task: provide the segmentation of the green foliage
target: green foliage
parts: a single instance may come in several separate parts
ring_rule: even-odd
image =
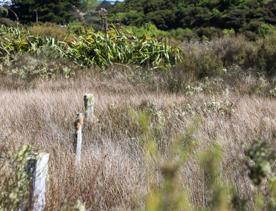
[[[0,45],[0,59],[11,56],[15,54],[20,54],[27,53],[39,55],[43,54],[44,55],[53,58],[60,58],[64,56],[64,43],[56,40],[55,38],[49,37],[41,37],[30,35],[29,31],[25,30],[21,28],[8,28],[2,26],[0,29],[0,38],[1,36]]]
[[[81,6],[85,8],[86,10],[90,10],[95,9],[98,4],[97,0],[82,0],[81,2]]]
[[[80,35],[84,33],[85,33],[85,31],[84,27],[81,22],[73,21],[75,22],[70,22],[67,26],[68,31],[71,33],[75,34]]]
[[[240,1],[224,1],[220,0],[216,1],[205,0],[205,1],[197,0],[199,1],[155,0],[141,0],[139,1],[127,0],[123,3],[117,4],[112,8],[111,6],[111,13],[116,15],[111,16],[111,20],[117,20],[122,23],[128,25],[142,25],[149,22],[154,23],[159,29],[168,30],[180,28],[188,28],[196,31],[200,36],[204,35],[208,37],[213,36],[217,36],[221,34],[221,29],[232,29],[238,32],[244,32],[248,31],[261,35],[268,33],[270,24],[274,26],[276,22],[275,1],[260,0]]]
[[[146,36],[146,37],[157,38],[164,38],[169,37],[167,32],[160,30],[154,25],[152,24],[145,24],[145,25],[141,27],[131,26],[127,26],[122,28],[121,30],[126,33],[136,34],[134,35],[138,37],[138,38],[142,38]]]
[[[163,177],[163,181],[159,188],[155,187],[151,189],[151,191],[148,196],[146,204],[146,210],[151,211],[156,211],[179,210],[192,210],[192,206],[189,201],[188,198],[187,194],[180,188],[182,186],[179,184],[178,175],[178,167],[172,163],[166,163],[168,164],[163,164],[160,168],[161,173]]]
[[[175,39],[183,41],[186,40],[190,41],[191,40],[196,40],[198,39],[198,35],[192,30],[187,28],[184,29],[180,28],[176,28],[178,29],[170,30],[169,32],[169,36]]]
[[[64,0],[46,1],[48,2],[37,0],[13,0],[12,2],[11,9],[17,13],[21,22],[26,23],[35,22],[36,20],[36,13],[38,16],[38,20],[42,22],[53,22],[61,24],[67,23],[76,19],[76,15],[74,14],[75,10],[75,7],[79,7],[81,2],[82,1],[76,0]],[[11,18],[13,18],[12,15]]]
[[[269,35],[265,37],[265,38],[260,41],[258,50],[257,55],[257,64],[260,69],[267,72],[268,74],[268,75],[272,76],[276,74],[276,32]]]
[[[107,35],[90,30],[82,34],[78,37],[74,36],[66,36],[65,29],[55,26],[58,30],[47,29],[49,28],[39,24],[38,26],[33,26],[30,31],[18,28],[14,28],[0,27],[0,35],[3,39],[0,40],[0,59],[18,53],[29,53],[35,55],[41,55],[52,58],[67,58],[81,65],[89,66],[94,65],[104,68],[115,63],[140,65],[152,68],[157,68],[166,69],[176,64],[181,59],[181,50],[167,44],[167,42],[161,42],[154,38],[140,37],[142,38],[137,37],[133,34],[120,32],[114,29],[109,31]],[[58,39],[61,39],[65,41],[59,41]]]
[[[221,172],[220,168],[222,157],[222,151],[220,147],[220,146],[215,144],[215,145],[211,147],[211,149],[205,152],[201,155],[201,168],[202,168],[204,172],[206,185],[208,190],[210,194],[210,198],[208,202],[209,206],[212,210],[231,210],[231,206],[232,194],[230,188],[226,185],[228,181],[223,181],[220,176],[220,172]]]
[[[100,33],[96,33],[92,31],[89,31],[85,34],[81,36],[75,41],[69,44],[69,49],[67,53],[68,57],[83,65],[91,65],[95,64],[101,68],[106,67],[115,63],[129,64],[133,64],[155,68],[167,68],[177,63],[181,57],[181,52],[179,48],[172,47],[165,42],[159,42],[158,40],[151,38],[139,38],[132,34],[123,33],[116,30],[110,30],[107,35]]]
[[[276,208],[276,151],[274,146],[269,145],[267,141],[258,140],[253,142],[253,144],[244,152],[247,158],[246,163],[248,170],[248,175],[252,182],[257,187],[256,196],[256,207],[260,210],[275,210]],[[264,195],[262,192],[265,188],[267,191]]]
[[[36,24],[27,28],[19,27],[0,27],[0,61],[12,61],[15,55],[19,55],[28,54],[35,57],[37,56],[49,59],[58,59],[71,61],[78,65],[86,67],[92,66],[96,66],[104,69],[115,64],[137,65],[151,69],[171,69],[166,76],[170,90],[175,91],[185,90],[188,81],[210,77],[224,76],[233,69],[233,65],[237,65],[256,74],[261,73],[268,76],[274,76],[276,72],[275,63],[275,34],[271,33],[255,41],[249,41],[243,36],[235,36],[227,35],[222,39],[216,39],[211,42],[191,42],[182,44],[183,51],[175,45],[180,43],[173,40],[168,41],[172,32],[165,32],[161,31],[151,24],[145,26],[141,28],[135,27],[125,27],[119,30],[111,26],[107,34],[101,32],[97,32],[91,28],[86,28],[77,22],[73,22],[66,27],[62,27],[51,23],[40,24]],[[30,71],[34,71],[36,68],[30,68],[28,75]],[[270,86],[271,96],[274,92]],[[181,31],[180,37],[184,36]],[[52,72],[61,72],[55,70]]]
[[[254,185],[259,186],[262,182],[264,180],[270,177],[274,174],[276,173],[275,171],[276,165],[275,167],[276,155],[276,151],[269,147],[267,143],[263,141],[257,141],[253,143],[253,144],[245,153],[249,160],[248,160],[247,164],[249,171],[249,176],[252,181],[253,181]]]
[[[8,14],[8,9],[7,9],[4,7],[0,6],[0,17],[6,17]]]
[[[30,160],[34,158],[31,147],[26,145],[19,149],[12,157],[6,157],[1,151],[0,171],[0,175],[3,180],[1,178],[0,185],[0,210],[17,210],[20,206],[24,205],[24,200],[28,197],[30,181],[30,176],[27,172],[28,164]],[[2,158],[5,158],[3,162]]]
[[[127,12],[119,12],[119,13],[115,15],[111,15],[110,20],[111,22],[122,23],[127,24],[125,25],[130,25],[139,26],[143,25],[143,18],[144,16],[142,12],[139,12],[135,10],[131,10]]]

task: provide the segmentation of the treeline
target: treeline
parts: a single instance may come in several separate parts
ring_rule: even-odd
[[[276,0],[138,0],[126,0],[122,3],[118,3],[114,6],[109,7],[111,14],[114,14],[111,19],[122,24],[140,26],[146,23],[150,22],[156,25],[159,29],[166,30],[171,30],[179,28],[200,29],[208,28],[225,29],[232,29],[236,32],[253,32],[259,34],[264,34],[271,27],[276,25]]]
[[[110,23],[118,23],[124,25],[141,26],[147,23],[152,23],[159,29],[168,31],[173,31],[173,35],[178,38],[201,37],[205,36],[209,38],[213,36],[220,36],[225,29],[228,32],[236,32],[244,33],[252,37],[256,35],[264,35],[276,29],[276,0],[138,0],[127,0],[111,5],[108,1],[103,1],[99,6],[97,0],[49,0],[45,1],[37,0],[12,0],[10,5],[7,5],[8,10],[4,11],[0,9],[0,16],[19,21],[20,23],[43,22],[52,22],[60,24],[66,24],[75,21],[79,21],[89,25],[99,22],[97,19],[98,13],[94,11],[104,7],[108,8]]]
[[[8,17],[9,19],[18,21],[22,23],[26,24],[34,22],[51,22],[61,24],[65,24],[69,23],[73,21],[83,21],[85,16],[90,9],[94,9],[97,4],[97,0],[49,0],[45,1],[37,0],[12,0],[8,5],[7,3],[0,7],[0,17]]]

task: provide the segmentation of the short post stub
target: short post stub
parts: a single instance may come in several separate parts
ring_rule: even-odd
[[[46,203],[46,183],[48,172],[48,168],[49,154],[47,153],[41,153],[37,155],[35,164],[35,168],[32,177],[32,210],[37,211],[43,211],[45,207]]]
[[[107,38],[108,26],[108,22],[107,17],[108,19],[107,15],[108,17],[108,12],[105,8],[101,8],[99,12],[100,17],[102,22],[102,27],[104,32]]]
[[[93,94],[86,93],[84,96],[84,100],[85,114],[85,118],[89,119],[93,117],[94,107],[94,98]]]
[[[82,132],[84,121],[85,115],[82,113],[78,113],[77,116],[75,123],[75,133],[74,148],[76,155],[76,165],[80,165],[81,160],[81,156],[82,140]]]

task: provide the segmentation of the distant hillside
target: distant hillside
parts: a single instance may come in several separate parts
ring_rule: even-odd
[[[181,28],[187,28],[194,29],[212,27],[222,29],[233,29],[239,32],[250,31],[258,33],[262,33],[261,30],[266,30],[271,26],[276,25],[276,0],[138,0],[126,0],[122,3],[118,3],[111,8],[111,13],[114,14],[113,19],[114,20],[127,25],[142,25],[148,22],[154,23],[159,29],[166,30]]]

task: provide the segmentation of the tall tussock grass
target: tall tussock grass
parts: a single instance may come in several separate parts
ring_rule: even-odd
[[[95,108],[95,118],[93,122],[88,122],[84,130],[83,163],[80,171],[74,171],[73,136],[74,129],[73,124],[75,113],[82,109],[82,95],[91,82],[87,81],[82,88],[54,89],[50,87],[41,89],[17,90],[1,90],[0,100],[1,132],[1,167],[14,157],[23,145],[32,145],[34,152],[50,152],[49,179],[47,189],[47,210],[59,210],[73,208],[79,203],[84,204],[88,210],[196,210],[200,209],[223,210],[250,210],[254,208],[267,209],[273,205],[274,191],[275,161],[273,155],[275,135],[275,99],[256,96],[241,96],[233,93],[228,96],[196,94],[192,96],[182,96],[157,93],[117,93],[105,91],[101,89],[94,91],[96,101]],[[251,145],[255,139],[263,140],[267,145]],[[12,177],[1,168],[2,177],[7,181]],[[260,176],[262,182],[257,185],[251,175]],[[1,190],[15,190],[6,188],[7,183],[1,183]],[[11,152],[9,157],[5,157],[7,150]],[[234,106],[228,106],[230,101]]]
[[[50,154],[46,210],[104,210],[216,210],[220,211],[233,210],[274,210],[276,205],[275,192],[275,167],[276,110],[275,101],[276,92],[275,73],[275,40],[272,34],[253,42],[241,36],[228,36],[210,41],[181,42],[157,38],[157,35],[143,35],[138,31],[129,32],[111,27],[108,33],[97,32],[90,28],[64,27],[54,25],[51,30],[43,25],[36,25],[25,28],[0,26],[0,120],[0,210],[17,210],[28,196],[28,188],[30,179],[25,170],[27,160],[33,153],[46,152]],[[95,111],[93,121],[87,121],[84,129],[82,163],[79,169],[74,168],[75,159],[73,147],[75,114],[83,109],[82,96],[89,91],[95,95]]]

